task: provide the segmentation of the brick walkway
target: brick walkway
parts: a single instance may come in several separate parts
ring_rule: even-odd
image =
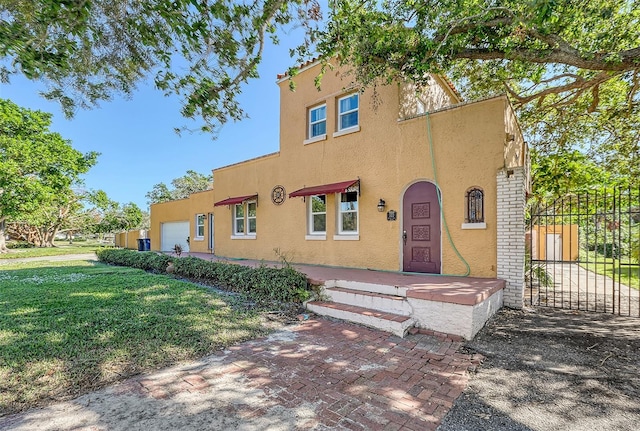
[[[479,364],[481,357],[457,352],[462,343],[442,335],[414,334],[404,339],[360,326],[317,318],[279,331],[268,337],[245,342],[197,362],[142,376],[68,402],[0,419],[0,428],[15,430],[50,430],[57,429],[94,430],[171,429],[316,430],[434,430],[468,383],[467,370]]]

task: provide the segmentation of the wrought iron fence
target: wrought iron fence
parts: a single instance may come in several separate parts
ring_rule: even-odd
[[[640,186],[622,189],[591,191],[587,193],[568,194],[545,204],[530,204],[526,236],[527,254],[525,273],[526,283],[526,299],[529,304],[534,305],[636,316],[640,316]]]

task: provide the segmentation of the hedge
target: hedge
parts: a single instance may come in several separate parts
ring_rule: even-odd
[[[235,292],[241,292],[258,301],[301,302],[307,300],[311,295],[306,276],[287,265],[281,268],[262,266],[255,268],[248,267],[243,265],[208,261],[193,257],[177,257],[169,256],[150,251],[140,252],[124,249],[105,248],[97,252],[99,260],[109,264],[139,268],[144,270],[162,273],[166,272],[168,265],[172,263],[174,275],[223,287]]]

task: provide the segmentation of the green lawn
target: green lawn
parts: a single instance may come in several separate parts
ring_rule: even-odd
[[[37,262],[21,264],[4,264],[0,268],[0,416],[48,402],[72,397],[142,372],[155,369],[181,361],[201,357],[223,347],[266,333],[257,314],[244,309],[229,296],[220,296],[201,286],[130,268],[114,267],[95,262],[76,261],[72,262]]]
[[[56,247],[38,248],[27,248],[9,249],[9,253],[0,253],[0,259],[10,259],[34,257],[51,256],[71,254],[93,253],[98,249],[103,246],[94,241],[90,242],[81,242],[70,244],[63,242],[56,243]]]
[[[634,264],[637,262],[630,261],[626,258],[619,260],[605,257],[592,251],[587,252],[581,251],[581,259],[580,266],[593,272],[607,276],[625,285],[636,289],[640,289],[640,266]]]

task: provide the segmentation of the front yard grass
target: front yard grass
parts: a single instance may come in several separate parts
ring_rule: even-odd
[[[607,276],[624,285],[636,289],[640,289],[640,265],[627,258],[617,259],[609,258],[605,257],[601,254],[591,251],[587,252],[581,251],[582,261],[578,263],[581,267],[598,274]]]
[[[23,248],[9,249],[9,253],[0,253],[0,259],[12,259],[36,257],[51,256],[74,254],[78,254],[93,253],[105,245],[94,242],[82,242],[73,244],[62,243],[56,244],[56,247],[46,247],[42,248],[38,247],[32,248]]]
[[[236,297],[218,294],[205,287],[136,269],[110,266],[96,262],[75,261],[71,262],[36,262],[21,264],[4,264],[0,273],[0,416],[52,401],[71,398],[133,375],[206,355],[222,348],[266,333],[258,314],[242,307]]]

